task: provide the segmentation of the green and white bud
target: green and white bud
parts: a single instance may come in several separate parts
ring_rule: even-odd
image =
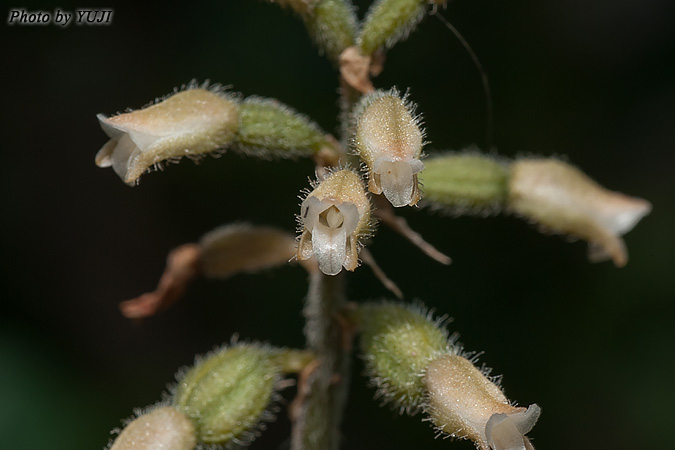
[[[313,256],[317,259],[321,271],[327,275],[336,275],[344,268],[352,272],[358,265],[359,240],[370,232],[370,217],[371,205],[359,175],[350,169],[343,169],[330,173],[317,183],[301,204],[301,213],[298,218],[301,234],[297,254],[298,260],[306,260]]]
[[[243,344],[219,350],[207,356],[179,378],[172,402],[174,407],[190,419],[194,424],[199,442],[207,444],[225,444],[233,442],[247,442],[264,423],[274,418],[269,406],[275,398],[282,370],[277,358],[278,351],[260,345]]]
[[[528,408],[514,407],[504,395],[501,389],[467,359],[456,354],[449,354],[437,358],[429,364],[423,378],[423,383],[427,392],[425,409],[433,423],[444,433],[454,437],[472,440],[480,450],[534,450],[531,444],[525,436],[534,426],[540,414],[540,409],[535,403]]]
[[[362,354],[371,383],[377,389],[376,396],[403,412],[414,414],[420,411],[423,406],[426,392],[422,377],[426,368],[432,360],[451,351],[452,345],[448,338],[448,334],[443,325],[443,320],[433,319],[431,313],[421,307],[394,303],[384,303],[366,304],[359,307],[357,315],[357,321],[362,331],[360,342]]]
[[[517,214],[533,220],[548,230],[567,234],[584,239],[589,243],[589,258],[595,262],[611,258],[616,266],[621,267],[627,263],[628,257],[624,242],[621,237],[635,226],[639,220],[651,211],[651,205],[648,201],[605,189],[576,168],[564,162],[554,159],[524,159],[512,163],[507,203],[509,209]]]
[[[171,407],[160,407],[138,417],[127,424],[113,443],[109,450],[193,450],[197,443],[195,428],[190,420],[182,413]]]
[[[376,194],[383,193],[393,206],[398,207],[417,204],[420,198],[418,175],[425,166],[420,160],[424,136],[420,118],[415,113],[416,106],[402,97],[395,88],[388,91],[376,91],[363,97],[354,110],[353,116],[354,138],[353,145],[355,150],[367,167],[370,191]]]
[[[303,155],[308,156],[318,152],[326,143],[325,135],[317,125],[305,116],[295,111],[291,108],[275,100],[256,97],[249,97],[239,104],[239,124],[236,138],[240,149],[245,153],[265,156],[286,158]]]
[[[449,153],[431,157],[425,160],[425,168],[422,180],[425,192],[425,203],[435,208],[454,214],[475,214],[486,215],[498,213],[505,203],[508,191],[509,165],[495,158],[476,152],[471,153]]]
[[[97,152],[95,160],[99,167],[111,167],[126,184],[134,185],[143,173],[167,160],[175,160],[184,156],[197,157],[225,147],[232,142],[238,127],[238,109],[236,99],[218,90],[209,90],[192,83],[186,90],[178,92],[155,104],[143,109],[110,117],[99,114],[98,119],[103,130],[111,139]]]

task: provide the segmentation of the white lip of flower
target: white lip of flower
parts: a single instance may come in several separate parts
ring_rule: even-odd
[[[513,450],[533,450],[533,447],[529,441],[524,435],[531,431],[537,421],[541,411],[538,405],[535,404],[528,406],[527,410],[511,413],[496,413],[491,416],[486,425],[485,430],[488,445],[495,450],[500,450],[504,449]]]
[[[301,235],[297,253],[298,260],[306,260],[313,256],[317,259],[321,271],[327,275],[337,275],[343,268],[352,271],[358,266],[359,237],[363,235],[370,222],[370,204],[359,176],[348,168],[328,174],[302,202],[299,219],[301,226]]]
[[[303,203],[301,208],[305,229],[311,233],[312,252],[317,259],[321,271],[328,275],[335,275],[340,272],[343,266],[349,269],[354,264],[357,253],[357,240],[352,236],[359,222],[359,216],[357,208],[354,204],[336,201],[331,199],[327,200],[319,200],[315,197],[308,197]]]
[[[426,409],[431,419],[441,431],[452,436],[471,439],[480,450],[534,450],[526,435],[531,430],[537,421],[541,411],[537,404],[530,405],[527,409],[511,405],[499,387],[492,382],[468,360],[458,355],[444,355],[432,361],[426,369],[424,380],[427,391],[427,402]]]
[[[111,167],[125,183],[133,185],[146,170],[165,160],[188,156],[198,156],[222,148],[231,142],[238,127],[238,114],[235,102],[221,94],[200,88],[191,88],[177,93],[158,103],[143,109],[110,117],[99,114],[97,117],[103,130],[111,139],[97,152],[95,160],[99,167]]]
[[[414,114],[415,106],[401,97],[396,88],[389,91],[377,91],[363,98],[354,111],[355,134],[354,143],[355,149],[369,170],[369,190],[377,195],[383,193],[393,206],[398,207],[417,204],[420,198],[418,176],[425,166],[420,160],[424,136],[419,117]]]
[[[374,185],[381,186],[381,191],[394,207],[399,207],[417,203],[415,198],[419,199],[419,192],[417,174],[423,170],[424,165],[419,159],[414,159],[407,161],[401,160],[397,160],[387,157],[381,157],[373,161],[372,173],[373,172]]]

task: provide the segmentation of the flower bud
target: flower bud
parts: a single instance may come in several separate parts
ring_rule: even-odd
[[[314,255],[319,263],[319,268],[325,275],[336,275],[343,268],[352,271],[358,266],[359,239],[368,233],[370,224],[370,212],[371,206],[359,175],[347,168],[329,174],[317,184],[301,204],[301,213],[298,219],[301,227],[301,235],[296,258],[303,261]]]
[[[611,258],[616,266],[621,267],[627,263],[627,252],[621,236],[631,230],[641,218],[650,212],[652,206],[648,201],[605,189],[577,169],[561,161],[553,159],[527,159],[514,162],[511,169],[511,178],[509,184],[508,205],[511,210],[533,220],[548,229],[582,238],[590,244],[589,256],[593,262]]]
[[[172,407],[160,407],[131,421],[121,432],[112,445],[110,450],[154,450],[158,449],[169,450],[192,450],[197,444],[194,425],[186,416]]]
[[[358,22],[354,5],[348,0],[269,0],[273,3],[277,3],[282,7],[288,7],[298,14],[303,20],[309,33],[319,48],[320,52],[325,54],[336,63],[341,52],[346,48],[353,45]]]
[[[267,156],[267,155],[285,158],[301,155],[310,155],[319,151],[326,144],[324,134],[316,124],[303,115],[275,100],[256,97],[249,97],[239,104],[239,130],[237,136],[239,147],[246,153]]]
[[[201,253],[201,268],[205,276],[212,278],[226,278],[242,272],[254,273],[269,268],[285,264],[294,256],[296,249],[296,243],[293,235],[277,228],[258,226],[242,223],[222,226],[213,230],[202,237],[200,241]]]
[[[103,131],[111,138],[98,152],[95,159],[99,167],[111,167],[125,183],[133,185],[145,171],[164,161],[187,156],[199,156],[226,146],[233,140],[238,127],[237,106],[234,100],[221,93],[214,92],[201,88],[191,88],[174,94],[162,101],[143,109],[110,117],[99,114],[98,118]]]
[[[201,274],[210,278],[226,278],[241,273],[253,273],[277,266],[285,265],[296,254],[296,240],[292,234],[273,227],[255,226],[243,223],[238,223],[219,227],[204,235],[198,243],[186,243],[172,250],[167,257],[167,264],[156,289],[121,303],[120,308],[125,317],[136,319],[151,316],[169,307],[182,298],[190,283]]]
[[[425,408],[432,421],[441,431],[454,437],[471,439],[480,450],[519,450],[534,449],[525,436],[534,426],[540,414],[540,409],[535,403],[526,409],[512,406],[499,387],[490,380],[467,359],[455,354],[447,354],[436,359],[427,367],[423,382],[428,392]]]
[[[509,166],[489,156],[481,154],[477,153],[450,153],[426,159],[423,180],[425,192],[425,201],[434,207],[455,214],[469,213],[486,215],[498,212],[505,201],[507,194],[509,170]]]
[[[355,130],[354,147],[367,167],[369,180],[369,190],[376,194],[384,193],[385,197],[396,207],[418,204],[420,197],[417,175],[425,166],[420,160],[424,134],[420,126],[420,118],[415,115],[415,106],[401,97],[397,90],[393,89],[387,92],[377,91],[364,97],[355,108],[353,118]]]
[[[365,55],[369,55],[382,47],[391,48],[398,42],[406,39],[424,17],[426,8],[430,2],[426,0],[378,0],[372,4],[364,20],[357,42]],[[445,4],[445,0],[435,2]]]
[[[357,320],[362,329],[361,342],[362,354],[371,383],[377,388],[376,396],[383,398],[386,403],[391,403],[394,407],[411,414],[418,412],[422,406],[425,395],[425,388],[422,381],[422,374],[431,360],[449,351],[450,344],[447,332],[442,326],[442,321],[434,320],[430,313],[420,307],[391,303],[365,304],[359,308]]]
[[[275,350],[250,344],[221,349],[199,362],[179,379],[173,398],[174,407],[183,413],[193,421],[199,441],[208,444],[225,444],[231,442],[246,441],[261,421],[269,421],[272,417],[268,408],[275,395],[280,375],[281,369],[275,358]]]
[[[337,62],[341,53],[348,47],[354,44],[358,21],[354,6],[350,0],[316,0],[310,12],[303,17],[307,29],[319,48],[320,52],[325,53],[332,61]]]

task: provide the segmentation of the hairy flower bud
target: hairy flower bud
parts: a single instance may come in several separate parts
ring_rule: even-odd
[[[301,213],[299,217],[301,235],[296,258],[303,261],[314,255],[319,263],[319,270],[328,275],[337,275],[343,268],[352,271],[358,266],[359,239],[368,233],[370,222],[370,203],[358,174],[347,168],[330,173],[318,183],[301,204]]]
[[[425,390],[422,380],[422,374],[431,360],[448,351],[452,343],[448,341],[448,334],[442,325],[442,321],[434,320],[429,312],[420,307],[393,303],[365,304],[358,310],[358,322],[362,329],[361,342],[362,356],[372,383],[377,389],[376,396],[391,404],[402,412],[413,414],[420,410],[425,396]]]
[[[355,108],[352,119],[355,133],[354,142],[355,150],[367,167],[369,180],[369,190],[376,194],[384,193],[385,197],[396,207],[417,204],[420,198],[417,174],[423,170],[424,166],[420,159],[424,133],[420,125],[420,118],[415,115],[415,106],[401,97],[396,88],[389,91],[377,91],[364,97]]]
[[[226,278],[242,272],[254,273],[265,269],[285,264],[295,255],[296,245],[294,235],[273,227],[255,226],[244,223],[237,223],[219,227],[204,235],[200,240],[201,254],[201,268],[205,276],[213,278]]]
[[[183,413],[193,421],[199,441],[208,444],[225,444],[231,442],[245,441],[262,421],[269,421],[272,417],[268,408],[275,395],[282,369],[279,364],[274,350],[263,346],[249,344],[225,348],[208,355],[180,378],[173,399],[174,407]]]
[[[182,413],[171,407],[160,407],[133,420],[124,428],[111,446],[110,450],[154,450],[158,449],[169,450],[192,450],[197,444],[195,429],[191,421]]]
[[[534,449],[525,436],[534,426],[540,414],[540,409],[535,403],[526,409],[512,406],[499,387],[488,378],[467,359],[455,354],[448,354],[436,359],[427,366],[423,382],[428,393],[426,409],[432,421],[441,431],[454,437],[471,439],[480,450],[521,450]]]
[[[599,185],[580,171],[568,164],[555,159],[525,159],[513,163],[509,182],[508,203],[509,208],[516,213],[531,219],[548,229],[569,234],[586,240],[590,246],[589,256],[594,262],[611,258],[617,267],[624,266],[627,262],[627,252],[621,236],[631,230],[641,218],[650,212],[652,206],[648,201],[608,190]]]
[[[347,0],[319,0],[314,3],[311,13],[303,17],[306,25],[307,29],[319,48],[320,52],[325,53],[332,61],[337,62],[342,51],[348,47],[354,44],[356,31],[358,27],[358,19],[356,15],[356,10],[351,1]]]
[[[358,24],[358,19],[356,15],[356,9],[350,0],[269,0],[273,3],[277,3],[282,7],[288,7],[298,14],[303,20],[309,33],[319,48],[320,52],[325,54],[336,63],[341,52],[346,48],[353,45]]]
[[[252,96],[247,98],[239,104],[239,129],[237,135],[237,140],[240,148],[243,152],[266,156],[272,156],[286,158],[301,155],[310,155],[319,151],[326,144],[324,134],[317,125],[306,117],[287,106],[275,100]]]
[[[425,159],[425,168],[422,180],[425,188],[425,202],[433,207],[454,214],[462,214],[466,213],[486,215],[498,212],[503,205],[507,195],[509,169],[508,165],[490,156],[481,154],[477,152],[449,153]]]
[[[133,185],[145,171],[166,160],[170,160],[186,156],[199,156],[226,146],[233,140],[238,127],[238,115],[236,102],[224,94],[201,88],[191,88],[174,94],[162,101],[143,109],[110,117],[99,114],[98,118],[103,131],[111,138],[97,153],[95,160],[99,167],[111,167],[125,183]]]
[[[365,55],[369,55],[382,47],[391,48],[398,42],[406,39],[424,17],[426,9],[431,2],[427,0],[378,0],[371,5],[364,20],[357,42]],[[446,0],[436,0],[435,3],[444,4]]]

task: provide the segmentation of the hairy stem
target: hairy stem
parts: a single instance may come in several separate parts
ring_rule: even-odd
[[[340,134],[341,142],[344,147],[348,149],[349,147],[349,141],[348,141],[350,134],[351,112],[353,107],[359,100],[362,94],[347,83],[341,75],[340,80],[340,99],[339,103],[340,109],[340,125],[341,123]],[[352,158],[356,165],[358,168],[358,159]]]
[[[318,271],[310,273],[310,281],[307,300],[304,312],[306,319],[305,333],[308,347],[318,355],[318,364],[305,381],[303,387],[304,397],[299,405],[295,415],[291,443],[291,450],[338,450],[340,443],[340,429],[349,381],[350,351],[343,343],[343,334],[339,319],[340,310],[345,304],[343,275],[327,276]]]

